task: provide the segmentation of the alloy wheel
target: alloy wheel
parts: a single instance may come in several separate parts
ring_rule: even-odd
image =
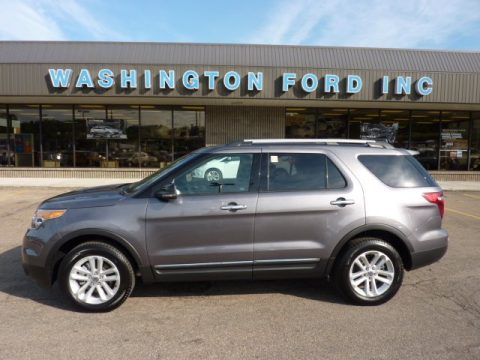
[[[120,287],[121,279],[119,270],[113,262],[105,257],[96,255],[85,257],[75,263],[71,269],[69,275],[69,285],[72,295],[80,302],[91,305],[96,305],[105,303],[112,299],[117,293]]]
[[[363,297],[372,298],[383,295],[391,286],[394,280],[395,274],[395,269],[392,260],[383,252],[375,250],[371,250],[362,253],[356,257],[349,269],[349,276],[350,284],[355,293]]]

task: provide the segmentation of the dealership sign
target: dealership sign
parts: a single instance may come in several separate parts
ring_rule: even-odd
[[[217,86],[222,86],[228,91],[234,91],[240,88],[242,82],[246,82],[248,92],[261,92],[264,88],[264,72],[249,72],[243,78],[237,71],[228,71],[223,74],[215,70],[200,72],[193,70],[187,70],[182,73],[178,73],[174,70],[160,70],[155,74],[150,70],[144,70],[140,72],[134,69],[121,69],[119,74],[115,74],[111,69],[104,68],[94,73],[84,67],[76,75],[73,70],[68,68],[52,69],[48,70],[51,86],[56,89],[67,88],[73,86],[80,89],[97,88],[109,89],[118,86],[122,89],[135,89],[140,86],[148,90],[155,86],[162,90],[175,90],[177,86],[177,80],[185,90],[194,91],[199,90],[202,76],[205,80],[205,84],[210,91],[215,90]],[[349,74],[343,80],[336,74],[326,74],[320,75],[312,73],[300,74],[291,72],[281,74],[281,90],[285,93],[295,86],[299,86],[305,93],[322,92],[328,94],[334,94],[342,92],[349,94],[355,94],[361,92],[364,86],[362,77],[355,74]],[[425,96],[431,94],[433,90],[433,80],[427,75],[414,80],[411,76],[398,76],[393,78],[384,75],[380,80],[382,94],[390,94],[390,83],[394,81],[393,94],[398,95],[409,95],[413,92],[420,96]]]

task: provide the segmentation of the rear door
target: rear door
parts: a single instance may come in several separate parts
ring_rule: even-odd
[[[316,276],[322,273],[326,262],[336,244],[348,232],[365,223],[364,197],[360,184],[336,157],[320,150],[316,152],[285,152],[272,150],[262,155],[262,178],[255,223],[254,266],[254,278],[261,278],[311,276]]]

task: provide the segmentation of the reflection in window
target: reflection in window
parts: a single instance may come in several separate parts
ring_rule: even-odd
[[[349,137],[355,139],[373,140],[386,142],[397,147],[407,148],[409,136],[409,111],[403,110],[384,110],[352,109],[350,110]]]
[[[7,132],[7,124],[8,124],[6,107],[2,105],[0,105],[0,134],[6,134]]]
[[[173,147],[172,116],[172,110],[164,108],[152,106],[141,106],[141,125],[140,130],[141,152],[143,153],[150,154],[157,159],[157,166],[164,167],[173,160]]]
[[[158,167],[158,160],[153,154],[139,151],[139,111],[138,106],[110,106],[107,110],[107,120],[104,124],[117,131],[117,134],[111,134],[106,137],[105,141],[108,146],[107,158],[109,167]]]
[[[438,164],[439,139],[440,127],[440,111],[412,111],[411,118],[412,118],[411,141],[410,149],[419,151],[420,154],[416,156],[417,160],[428,170],[438,170]]]
[[[469,170],[480,171],[480,112],[473,112],[472,115],[473,124],[472,129],[471,143],[470,152],[470,163]]]
[[[384,133],[384,137],[388,142],[392,144],[396,147],[403,148],[409,148],[409,136],[410,110],[392,110],[388,109],[386,110],[381,110],[379,126],[381,123],[380,132]]]
[[[468,138],[470,114],[468,112],[454,111],[442,111],[441,132],[440,165],[440,170],[467,170],[468,164]]]
[[[15,161],[14,160],[12,137],[10,129],[10,126],[8,126],[8,122],[6,106],[0,106],[0,166],[9,166],[14,165]]]
[[[403,188],[421,187],[438,186],[435,182],[413,157],[409,156],[387,155],[377,155],[360,155],[358,158],[362,164],[370,170],[377,178],[390,187]]]
[[[75,166],[80,167],[99,167],[108,164],[106,161],[106,143],[101,134],[113,131],[99,127],[106,119],[106,111],[104,106],[100,105],[75,105],[75,138],[76,143],[75,162]]]
[[[191,110],[174,110],[173,114],[174,120],[174,145],[175,149],[174,156],[174,160],[193,151],[204,146],[205,146],[205,120],[204,111],[195,111],[196,108],[202,108],[200,107],[185,107],[182,108],[191,108]]]
[[[382,141],[386,141],[387,136],[387,132],[377,124],[381,123],[380,122],[380,113],[378,109],[350,109],[349,134],[349,138],[353,139],[376,140]]]
[[[321,110],[318,112],[317,127],[317,138],[346,138],[346,127],[348,116],[348,109],[329,109],[327,110]]]
[[[35,105],[27,105],[25,106],[17,106],[9,108],[9,113],[13,145],[14,161],[15,166],[20,167],[27,167],[40,166],[41,161],[40,146],[40,120],[39,106]]]
[[[73,117],[72,106],[64,106],[42,105],[42,130],[43,152],[43,167],[72,167],[74,154],[73,147],[74,142],[73,131]]]
[[[210,158],[202,162],[193,168],[187,170],[175,178],[175,185],[179,194],[188,195],[214,193],[249,192],[253,154],[233,154],[229,155],[221,154]]]
[[[315,138],[316,127],[315,124],[315,109],[299,108],[287,108],[286,117],[286,138]]]

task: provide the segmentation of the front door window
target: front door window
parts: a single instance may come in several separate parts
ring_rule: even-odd
[[[175,178],[175,183],[177,190],[180,195],[194,195],[220,193],[225,193],[248,192],[250,187],[251,171],[253,160],[253,154],[218,154],[185,171]]]

